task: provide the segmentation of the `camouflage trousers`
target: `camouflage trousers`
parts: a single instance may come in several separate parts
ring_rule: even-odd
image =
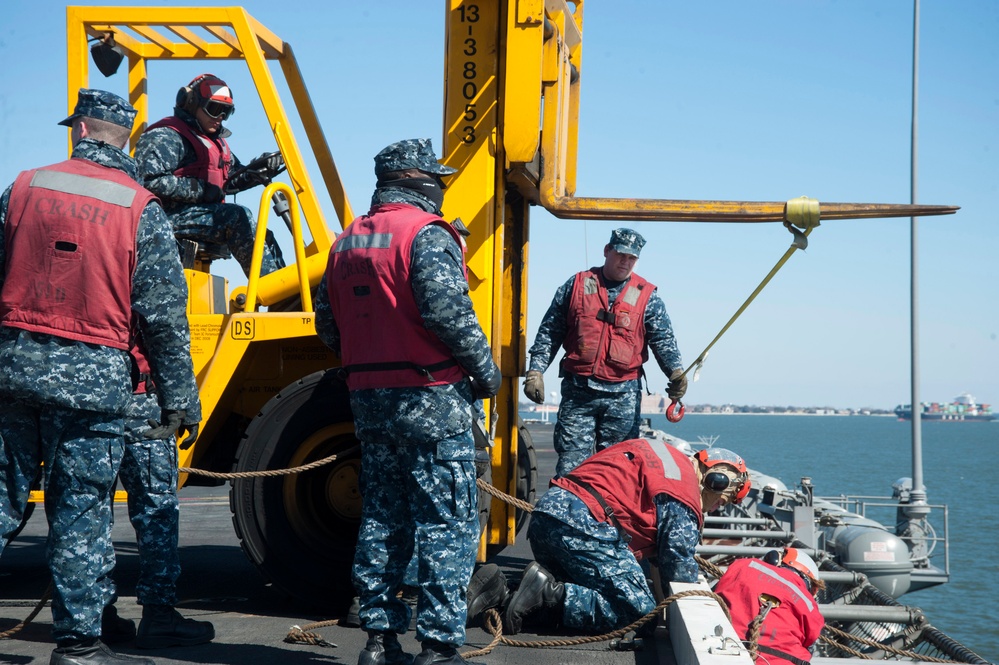
[[[360,598],[360,621],[364,630],[405,633],[410,625],[411,610],[397,595],[401,589],[415,548],[418,554],[417,638],[459,646],[465,642],[466,594],[475,559],[479,531],[473,437],[470,429],[440,441],[412,442],[393,437],[387,427],[385,440],[362,442],[362,463],[360,486],[363,500],[361,524],[353,567],[353,579]]]
[[[179,520],[179,506],[177,496],[178,470],[176,439],[145,440],[141,435],[149,429],[148,419],[160,420],[161,412],[155,393],[135,394],[125,415],[125,447],[119,477],[122,486],[128,495],[128,514],[136,535],[140,567],[136,590],[138,604],[159,604],[172,606],[176,604],[176,582],[180,573],[178,546]]]
[[[623,627],[652,611],[656,604],[641,566],[634,555],[613,526],[595,519],[585,504],[571,493],[561,488],[552,488],[542,496],[531,515],[528,537],[535,559],[565,585],[565,597],[562,622],[565,627],[592,633],[599,633]]]
[[[101,633],[101,615],[106,599],[100,581],[111,572],[105,552],[110,549],[111,493],[123,454],[124,440],[121,416],[49,406],[32,406],[12,402],[7,394],[0,398],[0,475],[0,552],[23,518],[31,485],[44,461],[45,511],[49,526],[46,554],[54,586],[52,601],[53,636],[57,643],[98,637]]]
[[[641,402],[640,391],[605,392],[578,385],[571,376],[561,382],[562,396],[553,433],[553,444],[558,455],[556,477],[564,476],[594,453],[616,443],[638,437]]]
[[[249,275],[256,230],[256,222],[250,210],[244,206],[228,203],[198,204],[172,210],[168,214],[177,238],[194,240],[200,244],[209,243],[216,245],[225,258],[228,251],[237,260],[245,274]],[[281,251],[272,231],[267,230],[261,267],[261,275],[270,273],[285,266]]]

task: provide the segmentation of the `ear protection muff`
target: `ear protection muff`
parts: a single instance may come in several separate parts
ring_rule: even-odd
[[[206,73],[197,77],[187,85],[179,89],[175,101],[175,106],[193,115],[203,101],[198,90],[200,83],[209,78],[219,78],[212,74]]]
[[[748,471],[742,458],[728,450],[716,448],[698,450],[694,457],[707,469],[702,481],[703,487],[714,492],[722,493],[729,490],[732,482],[741,482],[731,502],[738,504],[748,495],[751,487]],[[735,479],[723,471],[711,471],[712,467],[719,464],[731,469],[736,475]]]
[[[194,96],[192,88],[188,86],[184,86],[178,90],[175,101],[175,107],[186,111],[193,114],[196,108],[191,108]]]

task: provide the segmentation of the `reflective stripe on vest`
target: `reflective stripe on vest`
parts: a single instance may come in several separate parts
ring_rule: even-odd
[[[84,159],[72,158],[68,161],[20,173],[12,187],[4,229],[6,278],[0,296],[0,323],[9,327],[125,350],[129,347],[131,310],[131,282],[136,260],[136,232],[144,207],[155,198],[123,172]]]
[[[135,189],[129,188],[107,180],[97,180],[93,177],[58,171],[40,170],[35,172],[30,181],[30,187],[42,188],[74,195],[90,197],[114,205],[122,207],[131,207],[137,193]]]
[[[642,439],[634,439],[609,446],[591,456],[565,477],[552,479],[551,485],[561,487],[573,493],[585,503],[594,517],[600,521],[608,521],[606,505],[610,507],[621,528],[631,536],[629,546],[639,559],[655,552],[658,523],[655,507],[655,496],[665,494],[681,502],[693,511],[699,529],[704,519],[701,510],[700,489],[693,466],[683,453],[661,442]],[[604,502],[594,499],[593,492],[599,493]],[[592,492],[585,489],[579,480],[592,488]]]
[[[749,562],[749,567],[770,577],[788,588],[805,603],[810,612],[814,609],[813,599],[809,595],[805,593],[797,586],[777,573],[773,568],[765,565],[755,560]]]
[[[459,238],[451,225],[439,217],[407,204],[393,203],[374,206],[368,214],[357,219],[337,238],[330,250],[326,273],[327,293],[341,335],[342,367],[350,390],[377,388],[415,387],[453,384],[467,376],[446,345],[425,327],[414,298],[410,278],[412,246],[417,233],[427,225],[436,224],[445,228],[460,246]]]
[[[655,286],[637,274],[632,274],[629,282],[610,306],[608,291],[601,276],[601,267],[596,267],[576,274],[568,304],[566,336],[563,343],[566,353],[560,365],[565,372],[581,376],[591,376],[604,381],[619,382],[637,379],[643,364],[648,358],[648,350],[645,339],[644,317],[646,308]]]

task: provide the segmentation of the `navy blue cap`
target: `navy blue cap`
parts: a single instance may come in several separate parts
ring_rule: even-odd
[[[646,242],[642,235],[631,229],[625,228],[621,228],[613,230],[609,243],[612,249],[620,253],[633,255],[639,258],[641,250]]]
[[[417,169],[428,174],[445,175],[451,175],[458,170],[439,163],[432,147],[431,139],[408,139],[391,144],[378,153],[375,157],[375,175],[379,177],[385,173],[410,169]]]
[[[87,117],[113,123],[129,129],[132,129],[137,110],[121,97],[107,91],[92,89],[79,89],[78,100],[72,115],[57,124],[65,126],[72,126],[73,120],[79,117]]]

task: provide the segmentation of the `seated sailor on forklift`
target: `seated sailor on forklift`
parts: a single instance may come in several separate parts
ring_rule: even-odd
[[[655,286],[633,271],[646,240],[631,228],[614,229],[604,249],[605,264],[579,272],[559,287],[541,323],[529,353],[530,358],[523,389],[528,398],[541,405],[545,398],[543,373],[551,364],[560,347],[566,350],[559,367],[562,395],[553,436],[554,447],[558,455],[555,476],[563,476],[592,454],[614,443],[638,437],[641,401],[641,376],[651,348],[660,368],[669,379],[668,396],[676,402],[685,394],[687,384],[681,358],[668,314]]]
[[[555,478],[532,512],[527,538],[536,559],[525,568],[520,585],[506,603],[503,619],[504,634],[519,634],[525,626],[562,627],[589,633],[599,633],[624,627],[652,611],[657,605],[641,563],[646,559],[657,566],[663,597],[668,596],[668,582],[696,583],[699,574],[694,552],[703,526],[703,514],[743,500],[751,486],[744,460],[726,448],[704,448],[691,457],[661,441],[637,439],[618,443],[594,454],[565,476]],[[469,605],[484,610],[486,604],[470,598]],[[495,585],[480,581],[473,588],[492,589]],[[655,629],[653,620],[644,629]]]
[[[811,659],[810,647],[816,642],[825,624],[816,599],[818,592],[825,587],[815,563],[803,550],[787,547],[783,552],[774,549],[761,559],[738,559],[729,566],[713,590],[729,605],[734,629],[742,639],[747,640],[753,623],[762,615],[757,646],[760,656],[758,662],[770,665],[807,665]]]
[[[233,92],[225,82],[213,74],[202,74],[178,91],[173,115],[152,124],[138,140],[135,154],[142,184],[159,198],[172,224],[176,238],[197,241],[201,253],[211,259],[235,257],[245,274],[249,276],[256,226],[255,216],[246,206],[225,202],[224,197],[267,182],[283,170],[283,161],[279,153],[273,154],[259,170],[244,168],[230,150],[227,140],[231,133],[222,123],[234,114]],[[286,266],[273,233],[268,229],[260,274],[267,274]]]

